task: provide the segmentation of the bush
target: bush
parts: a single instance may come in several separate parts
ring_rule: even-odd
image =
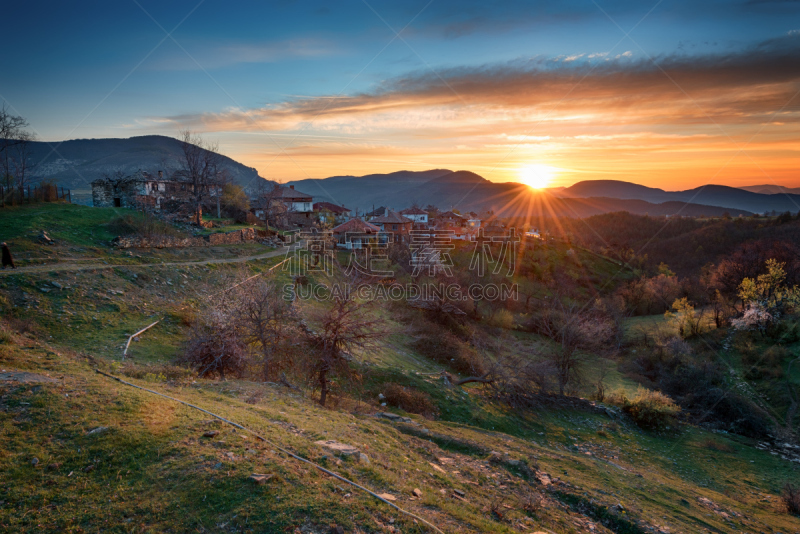
[[[162,236],[182,237],[183,235],[177,228],[164,222],[149,214],[137,213],[130,213],[118,217],[107,223],[107,227],[111,233],[121,236],[127,236],[134,235],[143,237]]]
[[[411,413],[422,415],[429,418],[436,416],[438,412],[429,395],[412,387],[405,387],[395,383],[388,383],[384,385],[383,392],[387,404],[405,411]]]
[[[466,375],[482,375],[486,373],[485,366],[481,358],[473,348],[450,333],[436,328],[429,328],[424,331],[419,339],[413,343],[414,349],[424,356],[441,364],[449,366],[458,373]]]
[[[514,325],[514,319],[513,314],[509,311],[505,309],[500,309],[495,313],[490,316],[487,322],[490,326],[494,326],[499,328],[508,329],[508,330],[513,329]]]
[[[634,396],[630,397],[624,392],[619,392],[608,397],[609,402],[620,406],[623,411],[629,415],[638,426],[651,430],[663,429],[674,423],[680,409],[670,397],[658,391],[653,391],[640,386]]]
[[[8,332],[5,330],[0,330],[0,344],[12,344],[13,342],[13,338],[10,332]]]
[[[782,493],[782,500],[786,508],[788,513],[796,516],[800,516],[800,488],[788,482],[784,487]]]
[[[791,356],[791,352],[783,346],[773,346],[760,353],[757,351],[747,351],[742,354],[742,363],[744,367],[744,377],[748,379],[762,379],[766,378],[779,379],[784,376],[783,361]]]
[[[171,319],[172,319],[184,326],[191,327],[196,323],[197,319],[197,315],[196,311],[190,308],[184,308],[172,312],[169,314]]]
[[[194,330],[182,354],[176,359],[176,363],[188,366],[204,378],[218,376],[225,380],[226,374],[241,377],[245,372],[248,362],[247,346],[237,333],[230,328],[210,325],[197,325]]]

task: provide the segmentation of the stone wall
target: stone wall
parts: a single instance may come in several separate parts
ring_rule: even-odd
[[[114,246],[121,248],[178,248],[215,246],[246,243],[256,241],[273,246],[282,246],[280,239],[267,238],[265,231],[252,228],[247,228],[225,233],[216,233],[204,236],[196,236],[184,238],[180,238],[169,236],[156,236],[146,237],[136,236],[115,238],[113,242]]]

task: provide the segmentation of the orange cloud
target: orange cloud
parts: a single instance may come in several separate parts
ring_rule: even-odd
[[[440,167],[472,170],[494,181],[517,180],[516,169],[523,163],[538,162],[561,168],[560,185],[591,178],[616,178],[669,188],[684,188],[710,182],[743,185],[751,183],[797,184],[796,166],[800,89],[800,35],[789,35],[737,53],[711,56],[671,56],[638,61],[577,58],[568,62],[541,59],[524,63],[471,69],[459,68],[387,80],[372,92],[347,96],[298,99],[256,109],[169,117],[170,127],[188,127],[207,132],[219,132],[225,152],[257,168],[263,176],[282,180]]]

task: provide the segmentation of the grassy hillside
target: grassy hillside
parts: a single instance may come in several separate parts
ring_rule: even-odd
[[[289,457],[244,431],[216,421],[207,414],[96,374],[97,368],[141,386],[187,401],[238,423],[280,445],[374,491],[393,495],[397,504],[449,532],[791,532],[800,530],[800,519],[784,514],[778,497],[784,483],[798,476],[797,465],[758,447],[755,441],[684,424],[659,432],[643,431],[624,415],[581,400],[554,400],[524,412],[492,400],[491,391],[476,384],[448,389],[438,376],[443,367],[415,350],[414,331],[402,330],[411,314],[382,309],[398,332],[381,342],[380,350],[354,362],[362,381],[358,388],[341,392],[327,409],[319,406],[310,388],[299,392],[274,383],[200,379],[172,363],[189,333],[192,312],[201,313],[204,299],[235,281],[274,266],[283,256],[236,262],[261,252],[244,246],[126,254],[104,246],[110,234],[92,234],[119,213],[68,206],[36,206],[0,211],[0,236],[26,255],[19,271],[0,271],[0,429],[4,445],[0,454],[0,525],[9,532],[329,532],[335,524],[350,532],[426,532],[424,527],[359,490]],[[426,393],[437,413],[427,418],[379,403],[391,383]],[[591,272],[600,278],[617,274],[593,255],[580,256],[564,275]],[[533,348],[548,341],[530,332],[492,330],[497,339]],[[314,442],[332,439],[357,447],[367,460],[336,456]],[[612,387],[634,391],[637,384],[616,366],[606,379]],[[158,319],[163,321],[139,338],[124,361],[121,351],[128,335]],[[59,245],[39,245],[33,234],[45,228]],[[563,261],[564,249],[543,251],[543,261]],[[248,480],[253,472],[274,475],[264,486]],[[375,414],[386,409],[412,421],[395,422]],[[591,358],[586,367],[590,383],[601,362]],[[278,270],[273,276],[288,282],[288,273]]]

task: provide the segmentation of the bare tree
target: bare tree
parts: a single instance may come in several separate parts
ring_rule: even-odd
[[[263,380],[274,380],[282,370],[289,366],[292,362],[288,360],[292,352],[287,346],[294,316],[291,302],[284,299],[282,289],[274,281],[259,280],[250,283],[239,295],[238,314],[245,342],[260,353]]]
[[[32,158],[32,142],[35,141],[35,135],[26,131],[19,131],[14,143],[4,149],[4,157],[7,182],[11,180],[18,190],[22,193],[31,180],[32,173],[35,168],[35,163]]]
[[[559,394],[564,395],[567,390],[580,382],[582,364],[587,353],[600,353],[608,351],[614,344],[613,329],[606,318],[592,309],[581,306],[573,302],[568,302],[556,295],[550,299],[544,309],[532,319],[531,325],[534,330],[555,342],[549,358],[555,370],[558,383]]]
[[[22,116],[13,115],[4,104],[0,111],[0,157],[2,161],[5,181],[8,188],[17,183],[17,178],[21,169],[23,178],[26,177],[30,155],[30,141],[34,141],[34,135],[27,131],[28,123]],[[26,147],[21,153],[26,156],[20,160],[20,153],[12,154],[12,149],[23,143]],[[25,164],[23,168],[19,169],[21,163]]]
[[[333,302],[332,306],[317,316],[317,320],[320,324],[320,331],[312,334],[311,341],[318,351],[310,357],[309,368],[315,377],[320,390],[320,405],[325,406],[328,393],[331,375],[349,375],[349,352],[354,349],[371,350],[376,349],[376,342],[388,334],[383,319],[370,318],[368,311],[373,302],[360,302],[350,299],[337,298]]]
[[[180,131],[180,138],[182,153],[179,172],[191,185],[191,192],[195,206],[194,224],[202,225],[202,204],[214,191],[218,195],[218,190],[224,177],[220,168],[221,158],[218,152],[218,145],[205,142],[200,136],[188,130]]]

